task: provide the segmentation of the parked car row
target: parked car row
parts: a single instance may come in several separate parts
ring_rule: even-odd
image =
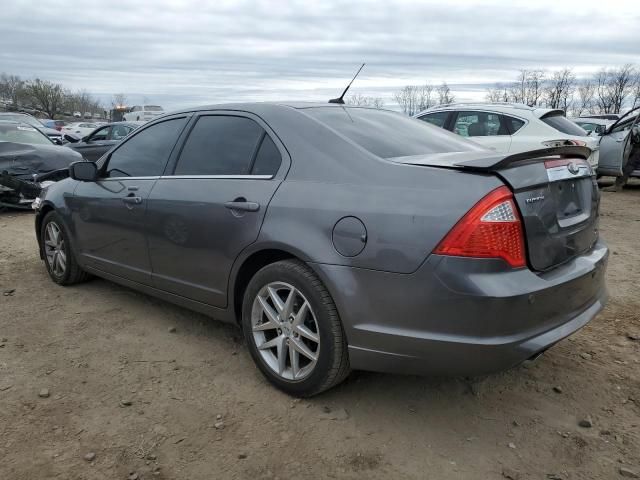
[[[640,128],[640,108],[633,109],[616,120],[583,117],[571,120],[567,118],[562,110],[546,109],[517,104],[499,103],[461,103],[435,107],[416,114],[416,118],[458,134],[484,146],[503,153],[517,153],[541,148],[568,145],[586,146],[592,151],[588,160],[593,169],[600,175],[620,176],[631,152],[631,130]],[[634,176],[640,175],[634,171]]]

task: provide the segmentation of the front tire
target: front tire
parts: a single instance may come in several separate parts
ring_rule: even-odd
[[[243,298],[242,323],[244,334],[253,360],[269,382],[290,395],[301,397],[313,396],[336,385],[345,379],[349,372],[349,365],[346,339],[334,302],[322,282],[308,266],[298,260],[285,260],[268,265],[257,272],[248,285]]]
[[[59,214],[54,211],[45,214],[40,231],[41,243],[45,265],[50,278],[56,283],[63,286],[79,283],[85,281],[89,278],[89,274],[81,269],[76,260],[72,247],[69,234]]]

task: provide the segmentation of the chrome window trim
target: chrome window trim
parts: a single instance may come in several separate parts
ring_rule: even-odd
[[[106,177],[98,179],[98,181],[107,181],[112,180],[116,181],[129,180],[156,180],[160,178],[160,176],[125,176],[123,177]]]
[[[272,179],[274,175],[164,175],[159,178],[162,179],[236,179],[259,180],[265,180]]]

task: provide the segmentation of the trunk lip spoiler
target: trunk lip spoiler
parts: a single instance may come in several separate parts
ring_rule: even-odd
[[[389,158],[388,160],[396,163],[420,166],[429,166],[487,172],[502,170],[520,165],[542,162],[552,158],[563,158],[581,160],[587,160],[591,154],[592,150],[584,146],[561,146],[557,147],[550,147],[511,154],[500,154],[488,151],[484,152],[471,151],[467,152],[455,152],[435,154]]]

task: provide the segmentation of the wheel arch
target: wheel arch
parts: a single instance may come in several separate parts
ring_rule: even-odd
[[[245,252],[236,262],[232,271],[230,286],[229,290],[230,294],[229,308],[237,323],[241,323],[242,304],[244,293],[251,279],[258,271],[268,265],[279,261],[288,259],[299,260],[308,264],[308,258],[304,253],[285,245],[277,244],[264,244],[266,245],[256,246]]]

